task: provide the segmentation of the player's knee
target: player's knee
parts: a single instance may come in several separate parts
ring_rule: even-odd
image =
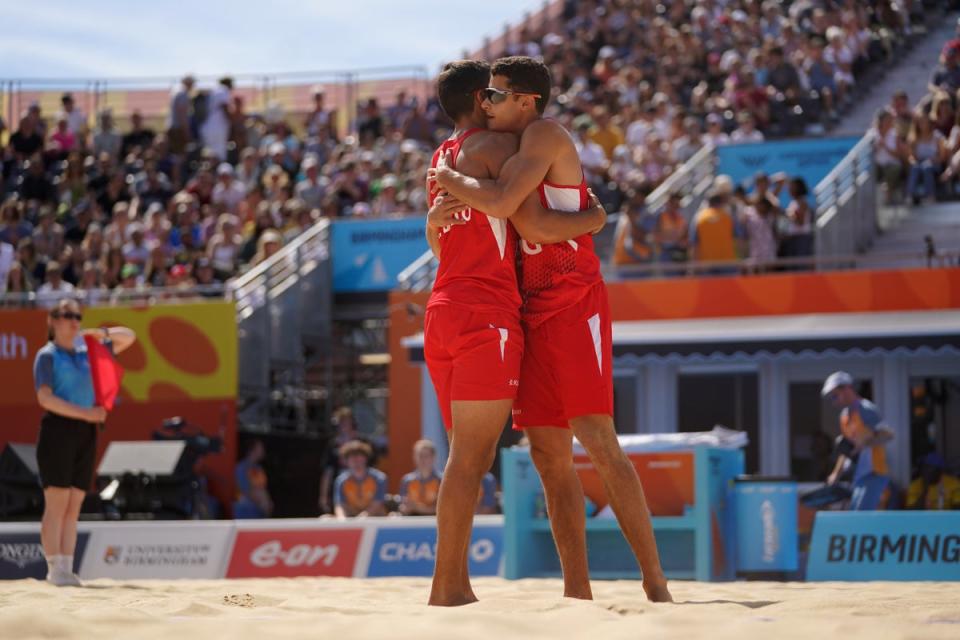
[[[471,451],[461,451],[453,452],[448,461],[445,473],[466,474],[483,474],[488,470],[492,463],[490,457],[486,452],[473,450]]]
[[[563,455],[549,448],[531,446],[531,456],[535,466],[539,474],[544,481],[549,481],[549,479],[567,474],[572,470],[572,460],[569,454]]]

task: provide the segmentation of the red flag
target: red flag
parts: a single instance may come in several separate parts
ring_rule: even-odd
[[[90,335],[85,335],[84,338],[87,348],[90,365],[96,405],[104,407],[108,411],[113,409],[116,398],[119,392],[124,371],[108,348],[103,345],[98,339]]]

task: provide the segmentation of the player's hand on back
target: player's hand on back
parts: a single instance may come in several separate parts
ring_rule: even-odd
[[[597,226],[591,232],[591,234],[597,234],[606,226],[607,220],[607,213],[601,202],[592,189],[588,189],[588,209],[596,216]]]
[[[465,204],[449,194],[444,193],[436,198],[428,213],[428,224],[435,229],[440,229],[448,226],[466,224],[467,221],[458,215],[463,211],[468,208]]]
[[[431,170],[432,172],[432,177],[429,171],[428,176],[437,181],[440,185],[444,185],[446,180],[454,173],[453,165],[454,161],[452,151],[448,150],[438,158],[438,163],[436,168]]]

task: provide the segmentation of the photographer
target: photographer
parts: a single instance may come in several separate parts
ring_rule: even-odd
[[[58,586],[80,586],[79,580],[73,572],[73,557],[77,536],[77,521],[86,492],[92,481],[96,452],[96,425],[106,419],[106,409],[96,405],[90,365],[83,335],[94,335],[115,352],[123,351],[135,341],[133,330],[121,327],[80,330],[82,315],[79,303],[71,299],[61,299],[51,311],[48,318],[50,341],[38,351],[33,365],[38,404],[44,409],[37,446],[37,461],[45,498],[41,532],[41,540],[48,565],[47,581]]]

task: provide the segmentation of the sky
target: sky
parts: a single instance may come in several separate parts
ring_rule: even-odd
[[[516,23],[525,12],[540,9],[543,0],[484,0],[477,2],[426,0],[272,0],[74,0],[0,0],[0,78],[88,78],[178,76],[188,71],[201,75],[256,72],[319,71],[407,65],[426,65],[431,75],[443,61],[459,57],[464,49],[478,49],[484,37],[502,34],[504,23]]]

